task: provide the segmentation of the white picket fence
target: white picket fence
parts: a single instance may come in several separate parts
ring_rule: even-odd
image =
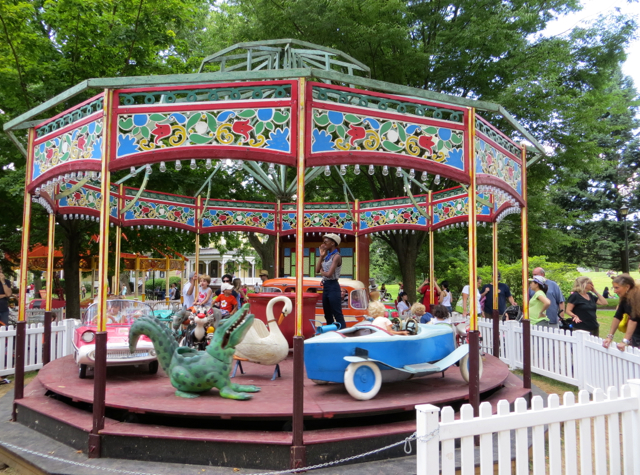
[[[473,409],[469,404],[462,406],[459,420],[455,420],[453,408],[447,406],[442,409],[429,404],[416,406],[417,420],[417,475],[455,474],[457,464],[462,475],[476,473],[475,465],[479,465],[480,474],[511,474],[514,461],[516,474],[577,475],[579,466],[581,474],[640,474],[640,380],[635,379],[622,386],[619,396],[617,388],[609,387],[606,397],[602,389],[595,389],[591,402],[587,390],[580,391],[577,405],[573,393],[564,393],[562,406],[556,394],[549,395],[547,408],[543,408],[543,399],[538,396],[533,397],[531,409],[527,409],[527,402],[522,397],[516,400],[514,412],[510,412],[508,403],[505,399],[498,403],[497,414],[492,415],[491,405],[485,402],[480,405],[479,417],[473,417]],[[479,437],[479,446],[474,448],[474,437]]]
[[[629,379],[640,378],[640,349],[628,347],[623,353],[613,343],[608,350],[603,347],[601,338],[591,336],[588,332],[580,331],[568,332],[549,327],[531,326],[531,356],[532,372],[585,389],[592,392],[597,388],[606,388],[610,386],[620,387]],[[500,322],[500,359],[509,365],[511,369],[523,369],[522,325],[514,321]],[[492,353],[493,345],[492,320],[480,319],[479,324],[482,340],[482,347],[485,352]]]
[[[73,353],[73,344],[74,320],[70,319],[52,323],[50,361]],[[26,342],[25,371],[30,371],[42,368],[42,347],[44,332],[44,327],[42,323],[28,324],[26,331]],[[12,326],[0,327],[0,376],[4,376],[14,374],[15,370],[15,352],[16,328]]]

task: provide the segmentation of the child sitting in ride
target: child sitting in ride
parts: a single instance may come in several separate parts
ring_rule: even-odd
[[[433,317],[430,323],[433,324],[450,324],[452,323],[450,315],[447,308],[442,305],[432,305]]]
[[[220,308],[223,317],[234,313],[238,306],[237,300],[232,294],[233,286],[228,283],[223,283],[221,286],[221,293],[214,300],[214,304]]]
[[[384,305],[380,302],[371,302],[368,307],[368,312],[369,316],[373,318],[373,322],[371,324],[385,330],[389,333],[393,335],[409,335],[409,332],[405,331],[397,331],[393,329],[393,324],[390,319],[386,315],[386,309]]]
[[[422,303],[416,302],[418,303],[413,304],[411,308],[411,315],[417,319],[420,323],[424,324],[430,322],[432,318],[432,314],[426,311],[426,307]]]

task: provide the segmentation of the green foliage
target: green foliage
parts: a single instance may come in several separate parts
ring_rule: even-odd
[[[145,289],[149,290],[153,290],[154,288],[158,288],[161,290],[166,290],[166,280],[163,278],[157,278],[155,279],[149,279],[145,281]],[[176,284],[178,288],[181,288],[181,278],[177,276],[171,276],[169,279],[169,284]]]

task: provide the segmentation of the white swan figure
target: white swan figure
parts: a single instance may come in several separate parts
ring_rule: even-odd
[[[289,346],[279,327],[279,322],[276,322],[273,313],[273,306],[279,302],[284,302],[282,314],[285,316],[292,312],[292,302],[287,296],[278,296],[269,301],[266,309],[268,328],[262,321],[256,318],[254,322],[240,344],[237,345],[235,355],[240,358],[244,358],[251,362],[266,365],[275,365],[287,358],[289,350]]]

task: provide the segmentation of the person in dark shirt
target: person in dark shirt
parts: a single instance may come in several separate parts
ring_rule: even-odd
[[[615,332],[619,329],[625,333],[625,337],[621,343],[616,346],[622,351],[629,345],[637,348],[640,347],[640,327],[637,323],[640,319],[640,289],[635,283],[634,279],[628,274],[622,274],[615,277],[612,282],[613,290],[620,298],[620,302],[612,321],[610,331],[603,343],[604,348],[608,348],[614,336]]]
[[[565,313],[574,321],[574,330],[586,330],[594,336],[599,336],[599,326],[596,313],[597,305],[605,305],[609,302],[595,290],[593,283],[589,277],[581,276],[576,279],[570,296],[567,302]]]
[[[510,291],[509,286],[505,283],[500,282],[501,274],[502,273],[498,272],[498,307],[499,315],[503,315],[506,309],[506,303],[508,299],[511,305],[517,305]],[[490,319],[493,318],[493,285],[491,283],[484,285],[480,294],[485,297],[483,311],[485,317]]]
[[[9,319],[9,298],[12,294],[11,284],[9,280],[5,278],[3,271],[0,268],[0,321],[4,326],[8,325]]]

